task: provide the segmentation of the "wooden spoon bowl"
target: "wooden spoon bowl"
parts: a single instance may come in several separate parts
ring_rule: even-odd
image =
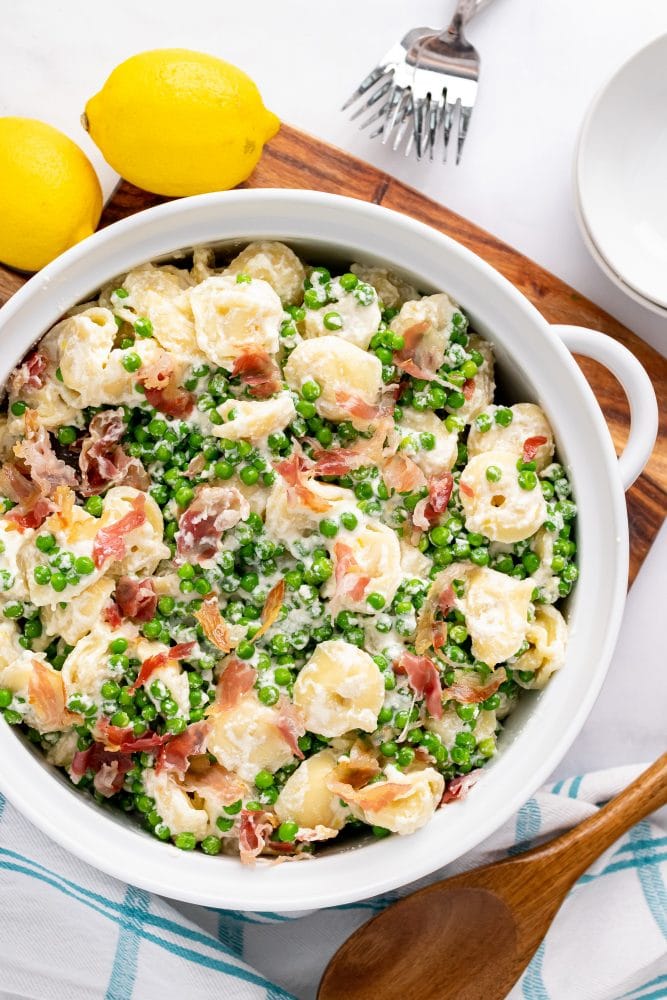
[[[640,819],[667,803],[667,752],[635,781],[596,814],[558,838],[518,856],[435,883],[390,906],[354,933],[333,956],[319,985],[318,1000],[439,1000],[492,1000],[504,998],[526,968],[545,935],[569,889],[594,860]]]

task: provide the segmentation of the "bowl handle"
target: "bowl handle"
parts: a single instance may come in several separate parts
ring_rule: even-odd
[[[654,387],[646,371],[635,356],[625,347],[607,335],[582,327],[566,325],[553,325],[552,329],[563,341],[569,350],[595,360],[611,371],[620,383],[628,399],[630,407],[631,427],[626,445],[619,459],[619,472],[624,489],[628,490],[641,473],[653,450],[658,430],[658,410]]]

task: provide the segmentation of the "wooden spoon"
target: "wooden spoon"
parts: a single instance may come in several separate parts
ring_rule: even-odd
[[[356,931],[333,956],[319,985],[318,1000],[438,1000],[491,1000],[505,998],[536,952],[569,889],[588,867],[630,827],[667,802],[667,752],[641,776],[594,815],[560,837],[520,855],[430,885],[393,904]]]

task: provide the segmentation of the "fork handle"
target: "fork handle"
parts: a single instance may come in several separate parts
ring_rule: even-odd
[[[475,15],[492,2],[492,0],[458,0],[454,14],[448,30],[455,32],[460,31]]]

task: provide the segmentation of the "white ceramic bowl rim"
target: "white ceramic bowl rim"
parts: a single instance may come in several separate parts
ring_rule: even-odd
[[[510,719],[502,750],[484,771],[473,793],[463,802],[441,809],[427,826],[409,838],[390,837],[367,846],[323,854],[308,863],[245,867],[233,858],[209,858],[198,852],[187,853],[155,840],[113,812],[88,801],[7,726],[0,725],[0,787],[17,808],[61,845],[102,871],[162,895],[204,905],[255,911],[287,912],[353,902],[416,880],[471,850],[510,817],[554,769],[583,724],[602,684],[620,625],[627,581],[628,543],[625,503],[612,442],[594,395],[572,357],[539,313],[509,282],[467,249],[423,224],[373,204],[322,193],[266,189],[200,196],[159,206],[104,229],[71,250],[39,273],[0,310],[0,333],[7,348],[0,367],[2,382],[22,354],[70,307],[134,265],[189,247],[232,239],[242,242],[265,237],[323,247],[342,248],[350,259],[387,262],[416,279],[425,290],[445,289],[466,309],[480,333],[492,340],[505,378],[517,386],[516,397],[541,402],[555,428],[560,454],[571,474],[578,505],[580,578],[571,604],[568,663],[538,697],[528,697]]]

